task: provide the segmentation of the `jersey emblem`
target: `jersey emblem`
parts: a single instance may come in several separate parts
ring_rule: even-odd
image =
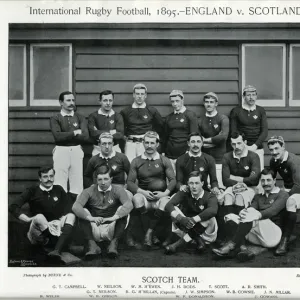
[[[254,115],[253,118],[256,119],[259,117],[256,115]]]
[[[111,200],[110,198],[108,201],[109,204],[112,204],[113,202],[112,198]]]
[[[79,125],[75,122],[74,124],[73,122],[73,126],[76,127]]]
[[[205,170],[203,169],[205,168],[201,167],[198,169],[202,172]]]
[[[245,168],[244,166],[245,170],[249,170],[249,166],[245,166]]]
[[[154,167],[159,168],[159,165],[157,164],[154,165],[156,166]]]
[[[274,199],[272,199],[268,202],[271,204],[274,203]]]
[[[198,207],[202,210],[204,209],[204,206],[202,205]]]
[[[218,124],[216,124],[215,123],[214,128],[218,128]]]
[[[116,165],[112,165],[112,169],[115,170],[116,170],[117,166]]]
[[[146,115],[143,116],[145,120],[146,119],[149,117]]]
[[[53,197],[54,202],[55,201],[58,201],[58,197],[54,196],[56,197]]]
[[[283,170],[285,171],[283,172],[288,173],[288,170],[286,169]]]
[[[180,122],[184,122],[184,121],[183,117],[181,120],[180,118]]]
[[[110,123],[113,124],[114,122],[114,120],[110,120]]]

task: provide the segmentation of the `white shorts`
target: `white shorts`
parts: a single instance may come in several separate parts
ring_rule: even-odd
[[[294,194],[290,196],[289,199],[291,198],[295,200],[296,204],[296,209],[300,209],[300,194]],[[285,189],[286,192],[288,192],[291,190],[289,189]]]
[[[272,248],[277,246],[281,240],[282,232],[279,226],[278,226],[269,219],[254,221],[253,226],[250,232],[246,235],[246,239],[252,243],[258,245],[268,248]]]
[[[130,162],[136,157],[143,154],[145,151],[145,149],[143,145],[143,142],[135,142],[128,140],[126,142],[125,150],[125,154]],[[145,135],[134,135],[130,137],[141,138],[145,137],[143,136]]]
[[[208,232],[208,230],[207,230],[199,236],[206,242],[204,243],[208,244],[214,242],[217,238],[218,225],[217,224],[215,217],[212,218],[206,221],[200,222],[201,225],[205,227],[212,227],[212,232]],[[186,233],[177,227],[175,223],[172,223],[172,231],[180,237],[182,238]],[[178,207],[175,207],[175,210],[180,214],[183,216],[185,216],[182,212]]]
[[[159,208],[160,200],[160,199],[157,201],[148,201],[147,199],[144,195],[140,194],[143,198],[144,202],[144,205],[147,210],[152,210],[157,209]]]
[[[49,231],[55,236],[55,235],[60,236],[61,230],[62,226],[63,227],[66,220],[66,216],[62,216],[59,220],[54,220],[50,222],[48,222],[44,216],[40,214],[38,214],[38,215],[34,217],[30,225],[29,232],[28,230],[27,236],[31,244],[35,245],[39,244],[46,245],[49,240],[42,236],[42,232],[48,228],[49,226]],[[53,228],[53,230],[50,230],[50,226],[51,227]]]
[[[236,200],[236,194],[233,193],[233,187],[228,187],[224,192],[224,197],[227,193],[227,195],[231,195],[233,198],[234,203],[233,204],[240,206],[247,207],[250,205],[255,194],[255,192],[253,188],[250,187],[245,191],[237,194],[240,195],[243,197],[243,203],[238,197]]]

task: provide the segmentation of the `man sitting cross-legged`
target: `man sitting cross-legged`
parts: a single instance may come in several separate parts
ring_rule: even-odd
[[[240,250],[240,247],[246,238],[251,243],[268,248],[272,248],[278,245],[280,241],[282,233],[280,227],[275,223],[279,224],[282,219],[286,202],[289,196],[287,192],[280,190],[276,185],[275,173],[266,167],[261,173],[261,184],[264,191],[262,194],[258,194],[254,196],[251,206],[240,211],[239,215],[233,214],[226,215],[227,221],[225,226],[229,226],[231,231],[228,237],[229,241],[219,249],[216,248],[212,250],[218,257],[231,258],[237,255],[239,260],[244,261],[254,258],[254,254],[248,251],[246,247]]]
[[[165,210],[170,213],[172,218],[174,219],[173,227],[173,231],[180,236],[179,240],[172,244],[166,245],[165,250],[165,254],[174,254],[179,247],[184,245],[193,240],[195,240],[197,244],[197,250],[201,253],[206,247],[206,243],[210,243],[216,241],[218,226],[215,218],[218,208],[218,202],[215,195],[202,189],[203,184],[201,180],[201,173],[198,171],[192,171],[188,177],[188,184],[189,190],[186,192],[180,191],[174,195],[166,205]]]
[[[85,258],[90,260],[101,253],[101,248],[95,243],[106,240],[110,241],[108,248],[108,256],[115,259],[118,255],[118,246],[119,240],[123,234],[128,221],[128,216],[133,207],[126,191],[122,187],[111,184],[112,180],[110,167],[103,165],[96,170],[95,175],[97,180],[97,184],[93,185],[86,189],[78,196],[76,201],[73,206],[73,212],[78,216],[86,243],[86,249]]]
[[[63,188],[59,185],[53,185],[55,172],[52,166],[50,167],[41,167],[38,172],[40,183],[27,189],[13,202],[9,206],[9,210],[15,217],[24,222],[30,223],[30,227],[27,236],[31,244],[36,245],[49,245],[49,242],[56,242],[54,250],[48,253],[48,257],[59,261],[63,261],[62,256],[62,251],[68,243],[72,233],[75,217],[71,212],[71,204],[68,199],[67,195]],[[31,218],[20,211],[24,203],[29,203],[30,212],[34,215]]]

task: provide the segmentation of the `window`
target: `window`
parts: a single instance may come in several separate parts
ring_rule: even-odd
[[[8,72],[9,76],[9,89],[8,93],[9,97],[9,106],[26,106],[26,46],[23,44],[14,44],[9,46],[9,68]]]
[[[281,107],[286,105],[286,48],[285,44],[244,44],[242,47],[242,86],[248,85],[252,85],[256,87],[258,92],[258,97],[257,104],[264,106],[277,106]],[[298,88],[299,92],[299,100],[300,98],[300,88]],[[300,58],[300,50],[298,54]],[[298,71],[300,73],[300,67]]]
[[[30,104],[38,106],[59,106],[58,95],[63,91],[68,90],[72,90],[72,71],[71,64],[72,60],[71,45],[63,44],[32,44],[30,47]]]
[[[292,44],[290,45],[289,58],[290,56],[289,65],[289,105],[292,106],[300,106],[300,87],[299,83],[300,75],[300,45]]]
[[[72,91],[72,44],[33,44],[27,45],[11,44],[9,47],[9,100],[10,106],[24,106],[28,105],[35,106],[59,106],[58,96],[63,91],[69,90]],[[29,73],[26,69],[26,62],[28,61]]]

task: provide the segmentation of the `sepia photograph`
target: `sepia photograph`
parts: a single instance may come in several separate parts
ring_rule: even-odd
[[[31,23],[10,23],[8,37],[8,168],[8,267],[68,267],[221,268],[298,268],[300,264],[300,133],[300,89],[297,85],[300,74],[300,24],[295,23]]]

